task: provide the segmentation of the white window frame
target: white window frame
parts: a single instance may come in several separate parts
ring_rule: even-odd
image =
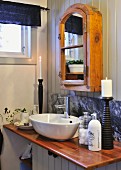
[[[25,50],[20,52],[21,53],[15,52],[0,52],[0,64],[36,64],[37,60],[36,62],[37,45],[36,41],[37,39],[37,32],[36,28],[26,27],[27,26],[22,26],[22,29],[25,31],[22,31],[22,35],[23,34],[27,35],[23,37],[25,37],[25,38],[22,43],[22,48],[26,47]]]

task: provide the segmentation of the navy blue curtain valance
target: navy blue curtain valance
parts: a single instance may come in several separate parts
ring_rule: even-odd
[[[83,21],[81,17],[79,17],[71,15],[67,20],[65,24],[65,32],[67,32],[79,35],[83,35],[83,22],[82,24]]]
[[[27,4],[13,2],[7,1],[0,1],[0,23],[7,24],[15,24],[19,25],[34,26],[41,26],[41,8],[40,6]]]

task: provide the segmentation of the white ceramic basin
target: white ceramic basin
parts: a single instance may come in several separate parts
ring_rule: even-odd
[[[33,127],[37,133],[46,137],[57,140],[64,140],[71,139],[74,135],[77,130],[77,129],[79,125],[79,118],[72,116],[69,117],[71,118],[64,118],[64,115],[62,114],[56,114],[42,113],[44,114],[40,114],[32,115],[29,117],[33,126]]]

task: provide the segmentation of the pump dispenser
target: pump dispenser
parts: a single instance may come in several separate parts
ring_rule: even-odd
[[[92,120],[89,122],[88,129],[88,149],[92,151],[100,151],[101,149],[101,124],[97,119],[97,115],[98,114],[94,113],[90,116],[92,116]]]

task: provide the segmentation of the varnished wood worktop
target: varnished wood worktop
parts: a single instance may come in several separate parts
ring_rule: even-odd
[[[64,158],[69,160],[78,165],[86,169],[91,170],[95,168],[107,165],[113,163],[121,161],[121,143],[117,142],[114,142],[114,149],[110,150],[102,150],[98,152],[94,152],[90,151],[84,146],[80,146],[78,143],[78,138],[74,138],[74,139],[62,142],[60,142],[48,139],[43,137],[38,134],[33,130],[22,130],[16,129],[18,128],[13,125],[9,124],[10,125],[4,125],[4,129],[5,128],[25,138],[38,145],[43,147]]]

